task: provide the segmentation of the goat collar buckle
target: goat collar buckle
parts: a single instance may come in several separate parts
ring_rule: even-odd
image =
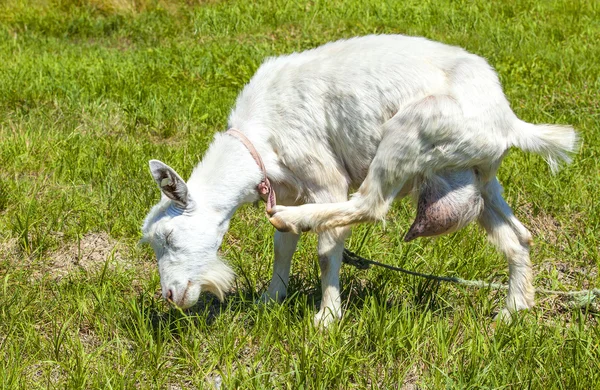
[[[233,136],[242,142],[256,162],[263,174],[263,179],[257,186],[257,191],[266,203],[266,209],[267,213],[270,213],[272,209],[276,204],[276,199],[275,192],[267,176],[266,170],[260,155],[251,142],[245,135],[238,130],[232,128],[226,131],[226,134]]]

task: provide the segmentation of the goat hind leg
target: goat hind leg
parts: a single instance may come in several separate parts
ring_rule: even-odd
[[[278,231],[297,233],[312,230],[318,233],[331,229],[366,222],[371,222],[383,219],[387,212],[391,203],[405,182],[405,180],[398,180],[396,186],[385,191],[381,191],[381,186],[377,179],[371,179],[367,177],[366,181],[371,182],[370,187],[363,184],[357,193],[352,196],[350,200],[344,202],[334,203],[307,204],[299,206],[276,206],[272,209],[270,221]],[[376,186],[376,190],[369,190]]]
[[[456,132],[455,138],[460,138],[462,122],[462,110],[455,100],[448,96],[428,96],[407,105],[383,125],[382,131],[383,135],[366,177],[356,194],[349,201],[338,203],[310,204],[291,207],[276,206],[272,211],[271,222],[279,231],[300,232],[310,230],[321,231],[363,222],[377,221],[384,218],[391,203],[404,185],[425,168],[442,170],[447,165],[457,163],[452,153],[445,157],[452,150],[465,148],[453,144],[448,132]],[[459,154],[458,159],[470,159]],[[477,150],[476,144],[471,150]],[[439,142],[446,143],[439,146]]]
[[[373,222],[384,218],[391,204],[408,179],[415,175],[414,164],[401,161],[411,154],[402,151],[407,148],[396,147],[395,142],[390,141],[390,137],[384,137],[371,164],[367,175],[357,192],[347,201],[335,203],[306,204],[299,206],[277,206],[272,209],[270,221],[278,230],[298,233],[310,230],[318,232],[365,222]]]
[[[270,221],[276,229],[282,232],[292,232],[297,234],[311,230],[320,233],[327,230],[351,225],[364,222],[371,222],[383,218],[388,210],[390,202],[382,202],[383,204],[377,205],[373,208],[369,208],[369,202],[356,193],[350,200],[344,202],[334,203],[307,204],[299,206],[277,206],[272,209]]]
[[[499,313],[497,319],[508,320],[512,313],[524,309],[528,309],[534,306],[534,295],[535,291],[532,282],[532,267],[529,256],[529,251],[531,243],[531,234],[517,219],[508,205],[502,197],[502,188],[495,178],[487,186],[483,193],[484,199],[484,209],[478,221],[488,233],[488,239],[507,257],[509,268],[509,287],[506,302],[506,307]]]

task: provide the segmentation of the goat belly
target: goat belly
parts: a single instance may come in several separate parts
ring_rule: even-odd
[[[403,241],[409,241],[418,237],[433,236],[454,232],[465,226],[478,217],[483,208],[483,201],[478,186],[477,176],[473,170],[467,170],[456,172],[451,172],[425,178],[418,189],[417,215]]]

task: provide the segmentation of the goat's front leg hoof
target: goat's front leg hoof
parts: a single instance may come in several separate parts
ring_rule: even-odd
[[[318,328],[325,329],[341,319],[341,314],[342,316],[341,310],[336,310],[329,308],[322,308],[314,317],[314,326]]]
[[[270,212],[271,217],[269,220],[276,229],[282,232],[292,232],[296,234],[303,232],[309,231],[310,229],[298,207],[275,206]]]
[[[282,302],[285,297],[285,293],[278,293],[272,294],[267,291],[268,292],[264,292],[256,302],[256,304],[263,305],[273,304]]]

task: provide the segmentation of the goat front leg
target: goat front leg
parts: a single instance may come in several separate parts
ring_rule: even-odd
[[[276,231],[274,235],[274,253],[273,276],[267,291],[261,297],[262,302],[280,301],[284,299],[287,293],[292,258],[297,246],[300,235],[293,233],[287,233]]]
[[[322,298],[319,312],[315,315],[314,320],[315,326],[326,327],[335,321],[341,318],[342,314],[339,277],[342,260],[345,239],[350,234],[350,228],[338,228],[320,233],[318,239],[318,248],[319,264],[321,272]]]

